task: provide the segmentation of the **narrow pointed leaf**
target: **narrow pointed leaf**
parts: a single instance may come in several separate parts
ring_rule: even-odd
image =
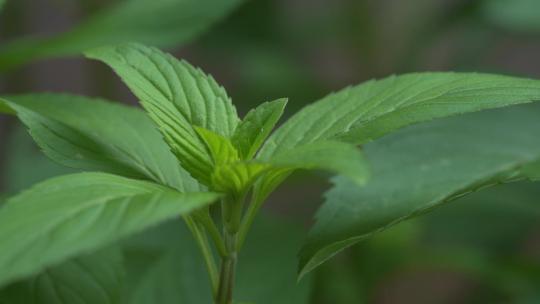
[[[165,220],[189,213],[214,201],[218,196],[212,193],[181,193],[166,187],[148,182],[140,181],[103,173],[82,173],[58,177],[41,183],[26,191],[10,199],[0,207],[0,249],[0,286],[39,272],[45,268],[77,255],[102,247],[121,238],[149,227]]]
[[[522,169],[540,161],[540,142],[537,137],[540,127],[540,108],[531,105],[507,109],[466,115],[409,128],[365,146],[365,151],[372,167],[372,177],[364,187],[359,187],[346,179],[338,177],[334,180],[335,186],[326,195],[326,201],[316,214],[316,223],[300,253],[300,276],[304,275],[343,249],[367,237],[400,221],[430,210],[439,205],[481,188],[499,183],[527,178]]]
[[[346,143],[334,141],[321,141],[299,146],[272,157],[269,163],[275,166],[282,167],[288,167],[292,169],[313,169],[324,170],[345,176],[357,183],[362,184],[366,181],[368,174],[368,167],[363,155],[359,149],[353,145]]]
[[[117,46],[99,48],[86,52],[87,57],[102,61],[114,69],[140,101],[163,134],[167,142],[185,169],[198,179],[204,179],[211,171],[211,158],[206,151],[205,144],[201,141],[193,127],[197,126],[202,127],[226,137],[230,137],[233,133],[239,120],[236,111],[224,89],[216,83],[214,79],[184,61],[180,61],[168,54],[163,53],[157,49],[137,44],[126,44]]]
[[[113,304],[121,304],[125,273],[122,254],[119,248],[111,248],[67,260],[60,264],[46,269],[40,273],[25,280],[7,286],[0,290],[0,303],[64,304],[104,303]]]
[[[393,76],[380,80],[374,80],[355,86],[347,88],[326,97],[306,107],[292,117],[269,138],[259,154],[259,158],[266,159],[278,153],[299,145],[306,144],[319,140],[335,139],[358,144],[363,144],[407,125],[442,117],[540,100],[540,81],[528,79],[487,74],[465,73],[445,73],[421,73]]]
[[[235,146],[239,150],[240,154],[243,159],[249,159],[253,158],[282,115],[288,99],[279,99],[277,100],[263,103],[256,108],[251,110],[240,123],[236,129],[232,137],[232,141]]]
[[[347,143],[326,141],[300,146],[278,155],[266,162],[252,161],[241,161],[217,166],[212,176],[212,183],[217,191],[240,193],[252,185],[261,177],[261,181],[255,188],[258,195],[272,190],[289,175],[296,170],[302,169],[307,170],[323,170],[343,175],[349,178],[358,184],[362,184],[366,181],[368,174],[367,165],[362,153],[353,145]]]
[[[141,111],[135,108],[119,105],[105,100],[65,94],[31,94],[10,96],[5,99],[0,99],[0,111],[4,112],[1,107],[10,113],[17,114],[29,130],[34,139],[48,157],[63,165],[88,170],[97,170],[134,177],[143,177],[185,191],[197,191],[199,185],[180,166],[150,119]]]
[[[238,161],[239,157],[238,152],[229,139],[222,136],[209,130],[199,127],[194,128],[205,143],[209,151],[213,161],[214,166],[225,164]]]

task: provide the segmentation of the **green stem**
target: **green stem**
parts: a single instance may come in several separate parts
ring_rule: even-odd
[[[183,217],[187,225],[194,237],[202,253],[212,286],[214,298],[218,297],[217,296],[219,284],[217,267],[206,235],[203,230],[190,216]]]
[[[226,250],[226,254],[222,256],[218,290],[216,300],[216,304],[231,304],[233,299],[233,293],[238,252],[238,232],[242,220],[245,196],[245,192],[241,194],[227,197],[222,200],[221,205],[223,229],[223,238]]]
[[[257,214],[261,207],[265,199],[264,197],[256,196],[254,195],[246,211],[246,213],[240,227],[238,234],[238,241],[237,248],[239,251],[242,247],[249,231]]]
[[[222,257],[222,261],[221,266],[218,291],[216,299],[216,304],[231,304],[233,299],[233,294],[235,279],[237,256],[236,248],[237,246],[237,234],[232,235],[225,231],[225,240],[226,246],[229,252],[227,256]]]
[[[209,209],[205,209],[207,210],[202,210],[194,215],[197,221],[202,224],[212,239],[217,249],[220,256],[224,256],[228,254],[224,243],[220,233],[214,221],[210,216]]]

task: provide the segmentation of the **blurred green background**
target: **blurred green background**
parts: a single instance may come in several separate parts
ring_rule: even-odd
[[[96,62],[82,59],[78,54],[87,47],[127,40],[135,40],[161,47],[205,70],[226,87],[241,115],[259,103],[281,97],[289,97],[287,116],[332,91],[373,78],[409,72],[445,70],[491,72],[540,78],[540,0],[253,0],[249,1],[189,0],[7,0],[0,14],[0,90],[1,94],[45,91],[66,92],[103,97],[136,105],[135,99],[108,68]],[[295,283],[295,254],[328,185],[324,176],[297,174],[267,202],[262,227],[249,240],[248,257],[242,260],[239,281],[241,298],[264,303],[540,303],[540,186],[526,183],[502,186],[474,194],[445,206],[426,216],[399,225],[340,254],[299,285]],[[46,160],[19,124],[12,118],[0,117],[0,199],[48,177],[71,171]],[[183,259],[195,265],[193,269],[165,257],[157,265],[156,276],[179,280],[179,273],[193,274],[202,271],[195,254],[183,252]],[[174,291],[188,303],[204,303],[189,283],[182,281],[184,288]],[[285,227],[290,227],[290,249],[272,246],[284,232]],[[166,297],[163,287],[139,283],[145,288]],[[127,246],[133,250],[145,239],[144,235]],[[195,286],[207,284],[204,275],[193,275],[193,281],[205,281]],[[277,272],[272,265],[286,265],[287,271]],[[171,230],[168,225],[156,229]],[[165,245],[156,241],[156,248]]]

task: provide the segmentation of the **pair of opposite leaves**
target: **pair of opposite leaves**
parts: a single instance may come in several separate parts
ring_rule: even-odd
[[[224,90],[202,72],[155,49],[133,44],[119,46],[96,49],[86,54],[112,66],[139,99],[182,165],[181,168],[147,118],[137,110],[80,97],[54,94],[13,96],[0,103],[0,110],[17,114],[28,127],[32,135],[48,156],[69,166],[152,180],[158,184],[134,180],[110,174],[85,173],[54,179],[43,183],[10,200],[0,211],[0,244],[9,250],[0,255],[0,264],[5,271],[0,277],[0,282],[4,283],[30,274],[73,255],[97,247],[166,219],[183,214],[215,201],[219,194],[210,192],[202,193],[201,183],[219,192],[239,193],[254,183],[256,203],[261,201],[292,171],[299,168],[314,168],[327,169],[352,178],[356,183],[365,180],[367,172],[362,153],[355,147],[406,125],[448,115],[528,102],[540,98],[540,81],[493,75],[461,73],[435,73],[413,74],[373,81],[332,94],[305,108],[291,118],[265,141],[282,112],[285,102],[281,100],[264,104],[252,111],[241,122]],[[319,212],[318,218],[324,225],[319,225],[300,255],[302,274],[312,269],[341,249],[358,240],[358,227],[340,227],[336,232],[328,223],[335,212],[327,203]],[[29,220],[19,220],[28,210],[33,210]],[[34,223],[47,223],[37,232]]]

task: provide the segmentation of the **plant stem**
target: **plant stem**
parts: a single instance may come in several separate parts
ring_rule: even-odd
[[[231,304],[233,297],[233,292],[235,280],[235,276],[237,259],[237,253],[236,249],[237,245],[237,234],[230,234],[225,230],[225,241],[228,252],[227,256],[222,257],[218,291],[216,299],[216,304]]]
[[[233,299],[233,292],[235,280],[235,276],[238,253],[238,232],[242,218],[245,197],[245,193],[241,193],[240,195],[230,196],[222,199],[221,206],[223,230],[223,239],[225,246],[226,254],[222,256],[218,291],[216,299],[216,304],[231,304]]]
[[[213,294],[215,299],[217,297],[219,280],[218,282],[218,273],[216,264],[206,235],[199,225],[194,221],[192,217],[186,216],[184,219],[188,227],[192,233],[200,249],[203,256],[209,277],[211,282]]]

